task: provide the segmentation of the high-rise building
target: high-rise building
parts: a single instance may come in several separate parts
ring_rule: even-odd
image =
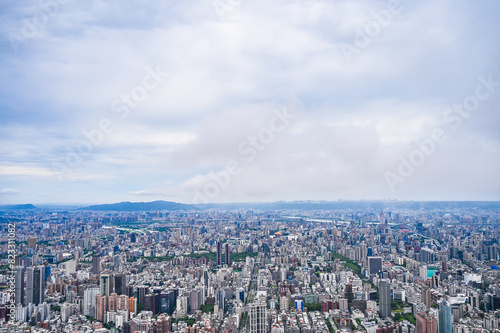
[[[434,288],[438,288],[439,286],[439,275],[433,275],[431,278],[431,287]]]
[[[238,288],[236,295],[237,300],[238,300],[242,302],[246,301],[245,300],[245,292],[244,288]]]
[[[176,311],[179,313],[184,313],[184,314],[188,312],[189,299],[188,297],[184,295],[180,295],[177,299],[176,304]]]
[[[416,317],[417,325],[417,333],[437,333],[437,321],[434,317],[428,316],[426,313],[422,312],[421,313],[417,313]]]
[[[342,311],[348,311],[348,302],[346,298],[340,298],[339,301],[339,309]]]
[[[419,275],[423,280],[427,280],[428,276],[428,271],[427,266],[424,265],[419,267]]]
[[[497,260],[497,256],[498,250],[496,245],[492,245],[494,246],[487,246],[486,249],[489,261],[490,260]]]
[[[206,290],[209,286],[209,276],[207,271],[204,271],[203,274],[204,282],[204,286]]]
[[[145,303],[145,296],[147,292],[148,288],[147,286],[139,286],[138,288],[137,286],[138,295],[138,299],[137,303],[140,305],[144,305]]]
[[[352,284],[351,285],[350,283],[345,286],[345,297],[348,301],[348,303],[351,303],[353,300],[354,299],[354,295],[353,291]]]
[[[189,305],[190,303],[190,312],[193,312],[197,310],[200,310],[201,302],[201,292],[198,290],[192,290],[190,294]]]
[[[421,262],[425,263],[432,264],[435,262],[436,256],[435,252],[431,249],[427,248],[422,248],[420,252],[421,258]]]
[[[114,290],[117,295],[126,295],[127,293],[127,287],[126,289],[127,281],[127,276],[124,274],[118,274],[114,276]]]
[[[421,296],[421,300],[425,305],[427,310],[429,310],[431,307],[431,294],[429,289],[427,288],[423,290]]]
[[[103,296],[109,296],[113,291],[113,275],[107,274],[101,274],[100,279],[100,294]]]
[[[295,300],[294,305],[295,303],[295,309],[297,309],[301,311],[303,311],[303,302],[304,304],[303,300]]]
[[[37,238],[38,237],[28,237],[27,242],[27,246],[28,248],[32,248],[32,249],[36,248]]]
[[[288,311],[289,305],[289,301],[287,297],[285,296],[281,296],[280,301],[280,311]]]
[[[219,309],[224,309],[225,307],[225,297],[224,290],[222,289],[218,289],[216,293],[216,302],[219,306]]]
[[[130,313],[134,313],[135,315],[137,308],[137,299],[133,297],[130,297],[129,300],[129,309]]]
[[[249,306],[250,314],[250,333],[267,333],[266,307],[266,303],[254,303]]]
[[[15,295],[14,293],[15,304],[24,304],[25,300],[24,279],[24,274],[25,270],[23,266],[14,266],[15,288]]]
[[[451,305],[445,302],[441,302],[440,304],[439,302],[439,320],[438,333],[451,333],[453,332],[452,325],[452,312]]]
[[[446,273],[448,271],[447,268],[448,266],[446,261],[442,261],[442,272]]]
[[[99,275],[100,273],[101,264],[100,261],[100,255],[96,254],[95,253],[92,257],[92,274]]]
[[[217,264],[219,267],[222,263],[222,243],[219,241],[217,241]]]
[[[44,302],[45,280],[45,266],[37,266],[33,267],[28,267],[27,271],[26,286],[26,304],[32,304],[37,305]]]
[[[379,290],[379,304],[380,316],[383,318],[390,317],[391,315],[391,294],[390,283],[386,280],[382,280],[380,281]]]
[[[174,310],[176,302],[176,299],[174,291],[167,291],[169,292],[164,292],[160,294],[160,311],[161,313],[165,313],[172,314]]]
[[[368,267],[369,275],[378,275],[381,271],[382,273],[382,258],[380,257],[368,257]]]
[[[367,248],[367,244],[365,243],[361,243],[360,246],[360,258],[361,256],[360,260],[366,260],[367,254],[368,253]]]
[[[84,292],[83,309],[83,314],[87,316],[95,317],[95,308],[96,304],[95,303],[96,297],[100,292],[100,288],[96,287],[89,287],[91,288],[87,288]]]
[[[144,306],[145,311],[150,311],[155,315],[159,313],[160,305],[160,299],[159,294],[154,293],[150,293],[150,294],[145,295]]]
[[[96,297],[95,305],[95,318],[100,321],[104,321],[104,317],[106,313],[108,308],[107,304],[108,296],[98,295]]]
[[[226,243],[225,246],[225,261],[226,265],[230,266],[230,248],[228,243]]]
[[[72,312],[73,309],[71,304],[65,302],[61,305],[60,312],[61,316],[61,320],[63,323],[67,323],[70,316],[71,316]]]

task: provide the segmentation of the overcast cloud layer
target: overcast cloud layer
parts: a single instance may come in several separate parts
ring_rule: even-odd
[[[292,200],[380,199],[421,200],[500,200],[500,42],[500,4],[496,1],[374,1],[298,0],[294,1],[234,0],[198,1],[48,1],[7,1],[0,6],[0,30],[2,37],[0,48],[0,203],[99,203],[103,202],[169,200],[187,203]]]

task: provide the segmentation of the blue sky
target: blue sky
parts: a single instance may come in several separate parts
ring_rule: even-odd
[[[417,200],[500,200],[500,126],[500,44],[498,40],[500,4],[496,1],[299,1],[227,0],[205,1],[123,1],[112,3],[101,1],[50,0],[2,3],[0,13],[0,147],[0,203],[86,203],[167,200],[187,203],[292,200],[382,199]]]

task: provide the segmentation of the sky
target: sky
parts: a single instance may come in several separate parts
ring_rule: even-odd
[[[0,204],[45,203],[102,203],[163,200],[189,203],[216,202],[260,202],[284,200],[500,200],[500,41],[500,3],[496,1],[416,1],[280,0],[150,1],[49,0],[43,1],[3,1],[0,11]]]

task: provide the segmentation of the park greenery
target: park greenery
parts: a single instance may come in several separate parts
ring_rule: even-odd
[[[205,305],[201,305],[200,308],[203,313],[213,313],[214,311],[214,304],[203,304]]]

